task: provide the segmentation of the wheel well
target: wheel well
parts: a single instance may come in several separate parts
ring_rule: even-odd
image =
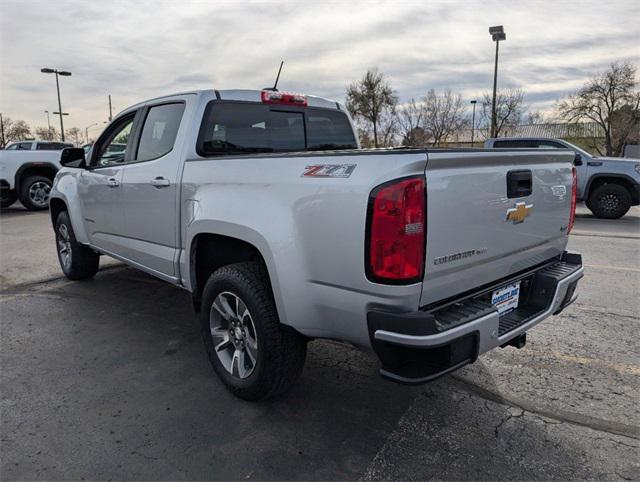
[[[31,176],[41,176],[46,177],[52,181],[55,177],[57,171],[53,166],[45,165],[33,165],[25,168],[21,170],[16,174],[15,185],[17,190],[19,190],[24,179]]]
[[[200,304],[202,291],[207,280],[211,274],[222,266],[247,261],[259,261],[264,263],[264,259],[258,249],[250,243],[235,238],[214,234],[199,234],[194,239],[191,245],[190,262],[190,270],[194,307],[198,312]]]
[[[64,201],[60,199],[56,198],[50,199],[49,207],[52,223],[55,227],[55,223],[58,216],[62,211],[67,211],[67,207]]]
[[[589,197],[594,190],[603,185],[608,184],[616,184],[621,186],[625,188],[630,194],[632,198],[632,204],[637,205],[640,201],[637,191],[633,187],[631,183],[626,178],[620,177],[607,177],[603,176],[595,179],[591,182],[589,186],[587,198]]]

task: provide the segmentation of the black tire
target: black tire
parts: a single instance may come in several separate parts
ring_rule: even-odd
[[[52,180],[43,176],[29,176],[22,182],[19,197],[21,203],[29,210],[41,210],[48,209],[48,200],[49,194],[52,184]]]
[[[14,204],[18,197],[16,192],[12,190],[2,190],[2,196],[0,199],[0,208],[4,209],[9,207]]]
[[[92,278],[98,270],[99,266],[99,255],[91,249],[77,242],[67,211],[61,211],[58,216],[55,225],[56,249],[61,268],[65,276],[71,280],[82,280]],[[69,253],[69,258],[65,258],[63,250]]]
[[[631,193],[625,187],[619,184],[609,183],[597,187],[590,193],[587,206],[597,218],[617,219],[625,215],[631,207],[632,201]]]
[[[209,358],[215,372],[230,391],[239,398],[250,401],[266,399],[283,393],[293,385],[302,372],[306,356],[306,339],[291,329],[283,326],[279,321],[266,270],[262,263],[254,262],[243,262],[222,267],[211,275],[205,285],[202,297],[202,308],[200,312],[202,334]],[[218,343],[222,338],[214,342],[212,327],[217,323],[227,323],[226,328],[218,328],[224,332],[228,329],[233,333],[232,318],[228,320],[217,314],[213,304],[219,297],[233,295],[241,300],[248,311],[251,323],[255,330],[256,360],[246,378],[241,378],[240,374],[233,374],[234,365],[232,360],[231,372],[224,366],[218,353],[223,349],[216,351],[215,344],[219,347],[225,342]],[[236,351],[246,349],[247,353],[242,357],[243,363],[248,354],[248,335],[247,347],[236,345],[240,340],[230,337],[226,349],[234,352],[234,361]]]

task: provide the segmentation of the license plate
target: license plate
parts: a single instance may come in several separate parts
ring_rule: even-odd
[[[518,304],[520,289],[520,281],[503,287],[492,292],[491,302],[497,309],[501,315],[513,310],[517,308]]]

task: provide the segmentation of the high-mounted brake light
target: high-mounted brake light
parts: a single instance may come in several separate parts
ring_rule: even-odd
[[[569,223],[568,225],[567,234],[569,234],[574,226],[575,218],[576,207],[577,193],[577,172],[575,166],[572,169],[572,183],[571,202]]]
[[[263,103],[272,104],[277,104],[292,105],[306,107],[307,105],[307,97],[301,94],[286,92],[263,90],[261,93],[261,98]]]
[[[424,270],[426,205],[425,200],[425,179],[421,176],[401,179],[386,183],[374,189],[370,195],[367,224],[368,240],[365,264],[367,276],[371,281],[392,284],[408,284],[422,280]]]

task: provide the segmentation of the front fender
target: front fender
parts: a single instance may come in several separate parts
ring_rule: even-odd
[[[52,199],[60,199],[65,203],[71,222],[73,231],[77,241],[83,244],[89,244],[89,239],[86,231],[82,209],[82,204],[78,192],[78,178],[81,173],[81,169],[69,168],[64,168],[56,174],[50,194],[50,203]]]

